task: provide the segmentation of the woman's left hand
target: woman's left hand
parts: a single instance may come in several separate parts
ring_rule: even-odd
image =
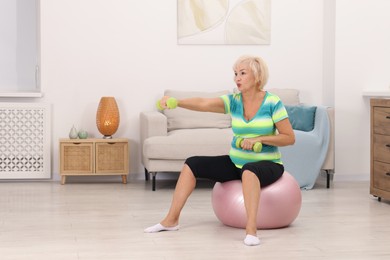
[[[260,142],[255,138],[245,138],[241,143],[241,148],[244,150],[252,150],[253,147],[256,142]]]

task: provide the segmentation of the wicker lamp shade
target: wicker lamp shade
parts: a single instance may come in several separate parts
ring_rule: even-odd
[[[100,133],[104,135],[103,138],[112,138],[112,136],[117,130],[119,125],[120,119],[120,117],[118,107],[116,101],[114,97],[102,97],[99,104],[96,117],[96,121],[97,127]]]

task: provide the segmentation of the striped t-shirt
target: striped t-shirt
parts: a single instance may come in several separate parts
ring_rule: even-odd
[[[245,138],[249,138],[261,136],[276,135],[276,123],[288,117],[287,112],[279,97],[266,91],[262,104],[254,117],[248,121],[244,118],[244,112],[241,93],[221,96],[225,107],[225,113],[231,115],[232,121],[232,128],[234,136],[231,145],[229,155],[232,161],[238,168],[242,168],[243,165],[249,162],[253,162],[265,160],[277,163],[282,164],[281,158],[281,154],[278,147],[264,144],[260,153],[249,150],[245,150],[235,147],[235,142],[238,137]]]

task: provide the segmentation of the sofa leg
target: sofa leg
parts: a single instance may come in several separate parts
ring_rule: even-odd
[[[144,167],[145,175],[145,181],[149,181],[149,173],[147,169],[145,168]]]
[[[327,170],[326,172],[327,176],[327,187],[329,190],[330,186],[330,174]]]
[[[157,172],[152,172],[152,191],[155,191],[156,189],[156,176]]]
[[[324,170],[326,171],[327,179],[327,186],[328,190],[330,188],[330,184],[331,172],[333,171],[329,170]]]

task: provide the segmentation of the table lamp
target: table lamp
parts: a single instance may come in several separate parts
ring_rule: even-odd
[[[97,111],[96,120],[97,127],[99,131],[103,136],[103,138],[107,139],[111,139],[113,134],[117,131],[119,125],[120,119],[118,107],[116,101],[114,97],[102,97],[99,104]]]

